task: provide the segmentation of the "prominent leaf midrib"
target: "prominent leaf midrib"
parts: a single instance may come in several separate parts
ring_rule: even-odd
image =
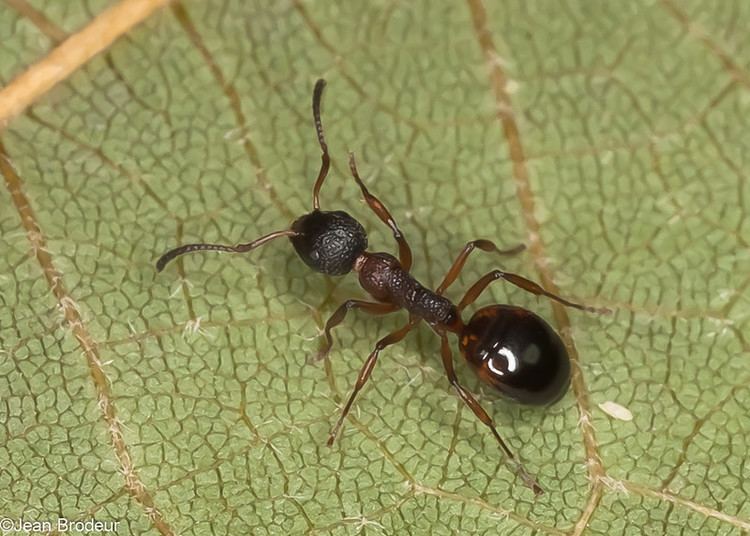
[[[514,117],[513,103],[506,90],[507,78],[498,60],[498,55],[487,25],[487,15],[481,0],[467,0],[477,38],[489,71],[491,89],[495,100],[498,120],[502,127],[511,160],[517,195],[527,230],[528,249],[532,257],[543,286],[552,293],[559,294],[559,289],[554,282],[554,276],[547,262],[541,226],[536,216],[534,194],[531,187],[520,131]],[[591,485],[589,499],[572,533],[577,536],[583,532],[600,501],[602,489],[599,479],[606,475],[599,453],[594,429],[591,420],[590,404],[579,356],[570,329],[571,325],[570,318],[565,308],[556,302],[551,302],[557,325],[564,340],[573,366],[571,383],[579,411],[579,422],[586,454],[586,465]]]
[[[167,1],[163,0],[123,0],[96,17],[85,27],[71,36],[58,47],[0,91],[0,125],[5,124],[61,82],[66,79],[100,52],[108,47],[120,36],[136,26]],[[59,36],[56,28],[45,25],[44,18],[36,15],[37,10],[24,8],[24,2],[16,2],[15,6],[24,17],[31,17],[31,22],[46,34]]]
[[[94,384],[97,398],[96,402],[106,423],[114,453],[125,480],[124,488],[143,508],[156,529],[164,536],[172,536],[174,532],[155,506],[152,496],[143,484],[132,461],[128,446],[124,440],[122,429],[110,388],[110,382],[104,370],[97,344],[88,332],[75,300],[64,285],[63,274],[56,269],[51,255],[48,250],[45,236],[37,221],[29,200],[24,192],[22,179],[11,166],[12,159],[0,140],[0,170],[22,225],[25,229],[31,250],[41,268],[47,283],[64,316],[66,322],[84,355]]]

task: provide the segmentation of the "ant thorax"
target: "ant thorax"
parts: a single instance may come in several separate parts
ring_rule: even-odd
[[[423,286],[403,268],[398,259],[388,253],[369,253],[365,252],[357,260],[360,286],[375,298],[381,301],[395,304],[432,325],[444,326],[456,323],[459,316],[454,304],[448,299]]]

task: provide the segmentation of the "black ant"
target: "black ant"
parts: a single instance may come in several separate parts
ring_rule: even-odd
[[[570,361],[563,342],[553,329],[539,316],[521,307],[497,304],[484,307],[475,312],[467,324],[462,321],[461,312],[476,300],[491,282],[502,279],[533,294],[546,296],[567,306],[594,312],[606,311],[571,302],[547,291],[536,283],[516,274],[494,270],[479,279],[456,305],[442,295],[459,274],[473,249],[507,255],[522,251],[524,245],[501,251],[489,240],[475,240],[467,243],[436,290],[432,292],[411,276],[412,254],[407,242],[392,216],[380,200],[369,192],[358,173],[353,153],[349,155],[350,170],[368,205],[382,222],[390,228],[399,248],[399,259],[387,253],[366,251],[368,244],[366,232],[360,223],[345,211],[320,211],[319,193],[329,171],[330,159],[320,117],[321,96],[326,83],[321,79],[315,83],[312,103],[314,122],[322,153],[320,170],[314,185],[312,199],[313,211],[295,220],[290,229],[276,231],[250,242],[233,246],[201,243],[184,245],[167,252],[158,259],[156,267],[160,272],[170,260],[185,253],[206,250],[240,253],[250,251],[280,237],[288,237],[300,258],[314,270],[327,275],[343,275],[353,270],[359,274],[359,284],[377,301],[347,300],[333,313],[325,325],[325,341],[317,357],[324,358],[332,347],[331,330],[342,322],[350,309],[359,309],[373,315],[389,314],[403,308],[409,312],[409,321],[402,327],[379,340],[362,367],[352,392],[326,442],[331,446],[357,395],[369,378],[381,350],[400,341],[423,319],[441,338],[442,361],[448,380],[460,397],[490,430],[526,485],[537,494],[544,492],[538,483],[522,466],[497,432],[492,419],[472,395],[458,383],[447,333],[458,335],[460,352],[482,380],[504,395],[524,404],[545,405],[555,402],[566,393],[570,380]]]

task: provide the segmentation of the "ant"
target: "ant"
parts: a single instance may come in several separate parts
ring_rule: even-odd
[[[569,307],[592,312],[609,312],[569,301],[545,290],[538,284],[519,275],[496,269],[481,277],[465,294],[456,306],[443,295],[460,273],[473,249],[504,255],[516,254],[525,248],[524,244],[503,251],[489,240],[479,239],[467,243],[435,291],[426,288],[410,275],[412,253],[408,243],[385,205],[369,191],[359,176],[353,153],[348,154],[350,171],[370,209],[390,228],[399,248],[398,259],[388,253],[367,251],[368,241],[364,227],[345,211],[320,211],[319,193],[329,171],[330,159],[320,116],[321,98],[326,82],[320,78],[314,86],[312,106],[315,129],[322,153],[320,170],[312,191],[312,211],[296,219],[288,229],[273,232],[250,242],[233,246],[201,243],[187,244],[168,251],[157,260],[156,268],[160,273],[169,261],[182,254],[207,250],[238,253],[248,252],[278,238],[288,237],[301,260],[315,271],[329,275],[343,275],[353,271],[358,273],[360,285],[377,301],[347,300],[329,317],[324,330],[325,341],[317,355],[318,359],[326,358],[332,347],[331,331],[343,321],[350,310],[355,309],[374,315],[384,315],[403,308],[409,312],[409,320],[405,325],[379,340],[361,368],[352,392],[328,438],[327,445],[332,445],[357,395],[369,379],[381,351],[403,339],[422,319],[440,336],[442,361],[448,380],[461,399],[489,429],[525,484],[537,495],[544,492],[539,484],[524,468],[498,433],[492,419],[470,392],[461,387],[456,375],[447,333],[457,334],[460,352],[481,379],[504,395],[520,403],[532,405],[548,405],[560,399],[567,391],[570,381],[570,360],[563,342],[554,330],[539,316],[518,306],[495,304],[480,308],[465,324],[460,314],[494,281],[502,279],[530,293],[547,297]]]

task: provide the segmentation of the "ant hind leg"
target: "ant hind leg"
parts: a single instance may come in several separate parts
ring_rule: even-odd
[[[499,434],[492,419],[473,396],[470,392],[466,391],[459,383],[453,365],[453,361],[452,354],[447,337],[444,331],[439,333],[441,340],[441,351],[442,359],[446,374],[450,383],[461,399],[473,412],[490,430],[502,449],[509,459],[515,466],[516,471],[526,486],[533,490],[535,495],[541,495],[544,491],[533,476],[528,472],[509,448]]]
[[[478,280],[466,293],[458,305],[458,310],[461,311],[476,300],[489,284],[498,279],[502,279],[526,291],[536,295],[541,295],[558,302],[566,306],[585,311],[595,313],[606,314],[612,312],[606,308],[598,308],[570,301],[546,290],[538,284],[520,275],[499,270],[493,270]]]

